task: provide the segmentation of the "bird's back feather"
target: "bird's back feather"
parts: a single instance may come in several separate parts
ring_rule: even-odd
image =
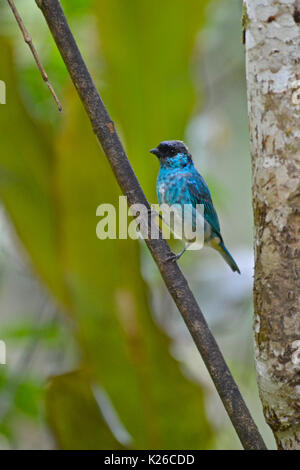
[[[203,177],[198,172],[192,164],[183,169],[179,168],[172,169],[166,168],[161,168],[157,182],[157,190],[159,203],[165,202],[165,203],[170,205],[177,204],[192,204],[195,209],[197,204],[204,204],[204,217],[211,227],[215,235],[222,239],[220,232],[220,226],[217,214],[213,205],[209,189]]]

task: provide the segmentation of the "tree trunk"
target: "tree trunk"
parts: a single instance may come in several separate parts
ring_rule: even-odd
[[[259,390],[266,420],[272,429],[279,449],[300,449],[300,170],[300,1],[290,0],[244,0],[243,11],[243,21],[246,52],[246,69],[248,92],[248,104],[251,145],[253,181],[253,201],[255,232],[254,239],[255,255],[254,303],[255,317],[254,325],[256,366]]]

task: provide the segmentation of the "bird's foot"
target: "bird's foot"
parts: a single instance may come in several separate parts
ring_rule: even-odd
[[[187,245],[181,252],[177,254],[173,253],[167,257],[165,261],[167,262],[172,261],[170,262],[175,262],[179,260],[179,259],[183,254],[186,251],[187,247]]]
[[[165,258],[165,262],[175,262],[180,258],[181,254],[181,253],[178,254],[172,253]]]
[[[154,215],[158,217],[162,220],[163,220],[162,215],[158,212],[157,211],[155,208],[151,207],[148,209],[147,210],[149,215],[152,215],[150,216]]]

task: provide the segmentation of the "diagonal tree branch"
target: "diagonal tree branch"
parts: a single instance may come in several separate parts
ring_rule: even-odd
[[[39,58],[38,54],[32,41],[32,39],[27,30],[17,9],[15,5],[13,0],[7,0],[22,33],[25,43],[27,43],[33,55],[37,65],[40,71],[41,75],[54,99],[60,112],[62,111],[62,107],[60,102],[55,92],[53,87],[49,81],[48,76]]]
[[[171,256],[171,251],[166,241],[162,239],[157,240],[149,238],[145,241],[159,269],[164,281],[182,316],[204,361],[232,423],[245,449],[266,449],[265,445],[223,357],[190,288],[183,274],[177,264],[167,259]],[[71,77],[91,122],[94,131],[109,161],[116,178],[123,192],[128,197],[128,204],[140,203],[150,208],[149,204],[134,173],[111,119],[102,101],[79,50],[58,0],[36,0],[36,4],[40,7]],[[151,217],[149,212],[149,223]]]

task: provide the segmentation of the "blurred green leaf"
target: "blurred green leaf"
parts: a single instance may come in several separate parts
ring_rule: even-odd
[[[6,207],[22,242],[30,254],[35,266],[39,273],[49,286],[59,297],[63,297],[63,285],[60,273],[59,259],[57,257],[57,223],[54,187],[52,183],[53,164],[51,144],[42,127],[32,120],[28,114],[23,104],[18,91],[18,83],[13,63],[11,45],[2,37],[0,48],[1,52],[0,75],[6,84],[7,94],[7,104],[0,107],[1,141],[0,168],[0,196]]]
[[[52,322],[48,324],[35,325],[34,320],[30,321],[26,319],[22,322],[14,323],[3,328],[1,332],[2,336],[7,340],[15,340],[17,341],[30,338],[33,339],[38,339],[44,342],[53,342],[57,341],[60,336],[60,331],[58,325]]]
[[[7,376],[5,368],[1,367],[0,370],[0,390],[5,387],[5,385],[7,381]]]
[[[40,415],[41,411],[40,405],[42,396],[43,396],[43,391],[41,383],[32,379],[26,379],[19,384],[16,390],[14,399],[14,403],[17,409],[22,412],[32,417],[37,417]]]
[[[87,377],[82,372],[74,372],[52,378],[48,385],[47,404],[49,422],[55,432],[55,435],[60,448],[71,450],[116,449],[123,449],[123,446],[117,441],[104,420],[89,384]]]
[[[10,441],[12,441],[14,437],[11,427],[7,422],[7,420],[4,420],[0,422],[0,434],[4,436]]]

